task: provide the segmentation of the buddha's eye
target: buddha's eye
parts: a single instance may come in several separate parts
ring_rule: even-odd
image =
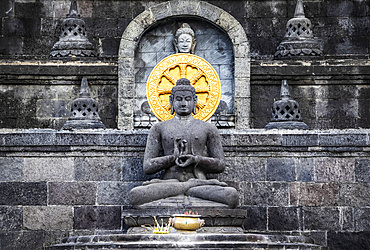
[[[191,101],[193,99],[190,97],[186,97],[185,100],[187,101]]]

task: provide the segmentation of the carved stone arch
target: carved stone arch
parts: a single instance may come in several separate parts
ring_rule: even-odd
[[[227,12],[209,3],[197,0],[184,1],[182,0],[174,0],[155,5],[146,10],[133,19],[127,27],[122,36],[119,49],[118,70],[119,85],[118,88],[118,128],[126,130],[134,129],[134,110],[133,105],[135,96],[134,85],[135,78],[134,71],[134,56],[135,50],[139,43],[141,36],[153,25],[160,21],[170,17],[183,16],[193,16],[202,18],[214,24],[224,31],[229,37],[234,47],[235,67],[234,75],[235,83],[235,96],[234,100],[235,116],[235,129],[246,129],[250,127],[250,53],[248,40],[244,30],[240,23],[232,16]]]

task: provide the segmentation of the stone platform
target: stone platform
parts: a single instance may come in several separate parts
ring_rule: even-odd
[[[134,207],[135,208],[123,211],[122,215],[125,225],[132,227],[139,227],[142,225],[153,225],[155,216],[159,222],[162,218],[165,224],[173,214],[183,214],[189,210],[195,213],[198,213],[205,222],[205,226],[210,227],[241,227],[247,215],[246,211],[241,209],[231,209],[226,205],[211,201],[202,200],[197,198],[182,195],[171,197]]]
[[[148,249],[226,249],[272,249],[276,250],[281,249],[308,250],[322,250],[320,246],[313,244],[312,240],[306,237],[302,236],[270,235],[252,234],[222,234],[200,233],[175,233],[166,234],[127,234],[105,235],[83,236],[70,237],[62,243],[50,247],[49,250],[65,250],[72,249],[76,250],[101,249],[130,249],[134,250],[139,249],[143,250]]]

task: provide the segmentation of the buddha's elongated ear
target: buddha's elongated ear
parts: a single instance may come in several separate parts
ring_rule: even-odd
[[[170,103],[170,112],[172,116],[174,114],[173,99],[172,93],[169,97]]]
[[[194,54],[195,50],[196,43],[196,39],[194,38],[193,38],[192,42],[191,51],[190,49],[191,54]]]
[[[179,53],[178,44],[177,38],[175,38],[173,42],[173,44],[175,49],[175,53]]]
[[[196,107],[197,101],[197,97],[198,96],[194,95],[194,105],[192,113],[195,115],[196,113]]]

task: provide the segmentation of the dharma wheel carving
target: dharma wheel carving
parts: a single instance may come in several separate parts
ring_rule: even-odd
[[[172,87],[176,85],[176,81],[181,78],[188,78],[195,89],[198,100],[196,109],[197,111],[193,118],[204,120],[209,120],[216,110],[219,104],[221,97],[221,83],[216,71],[207,61],[202,58],[195,55],[184,53],[178,53],[167,57],[157,64],[155,68],[152,71],[147,81],[147,94],[148,102],[153,112],[159,120],[170,120],[175,115],[171,115],[169,97],[170,96]]]

